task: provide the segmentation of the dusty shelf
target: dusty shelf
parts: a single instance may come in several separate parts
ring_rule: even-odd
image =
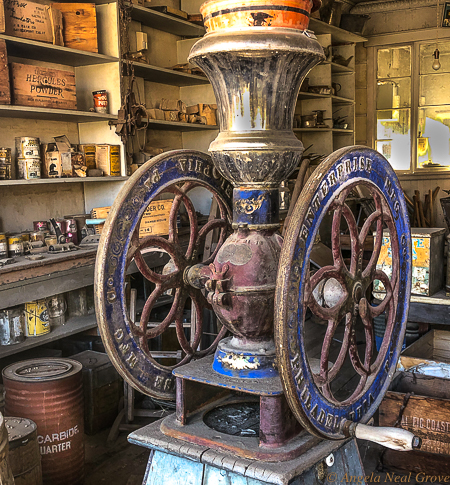
[[[205,33],[205,29],[204,27],[182,19],[153,10],[144,6],[127,4],[127,6],[131,7],[131,18],[136,21],[140,22],[149,27],[176,35],[187,37],[202,37]]]
[[[34,107],[11,105],[0,105],[0,117],[13,118],[23,118],[30,119],[49,120],[67,122],[84,122],[107,121],[117,119],[117,116],[109,114],[71,110]]]
[[[6,40],[8,56],[32,59],[47,62],[55,63],[77,67],[80,66],[118,62],[118,58],[97,53],[89,52],[45,43],[2,34],[0,34],[0,39]]]
[[[174,122],[167,121],[161,120],[155,120],[151,119],[149,122],[149,129],[157,130],[178,131],[187,131],[210,130],[217,130],[220,128],[216,125],[205,125],[196,123]]]
[[[50,184],[73,183],[79,183],[102,182],[116,182],[123,181],[129,178],[126,176],[116,177],[106,176],[104,177],[89,177],[81,178],[83,177],[69,178],[31,179],[32,180],[4,180],[0,181],[0,186],[32,185],[41,184]]]
[[[331,34],[333,38],[333,43],[355,43],[367,41],[367,38],[361,36],[332,25],[328,24],[317,19],[311,18],[309,25],[309,29],[313,31],[316,35],[325,34]]]
[[[76,334],[85,330],[88,330],[97,327],[97,323],[95,313],[87,316],[70,318],[64,325],[58,326],[49,333],[45,335],[34,337],[27,337],[24,342],[18,344],[0,347],[0,359],[38,346]]]
[[[206,77],[186,73],[139,62],[134,62],[134,72],[137,77],[145,78],[145,80],[157,83],[179,86],[187,86],[203,84],[208,84],[209,82]]]

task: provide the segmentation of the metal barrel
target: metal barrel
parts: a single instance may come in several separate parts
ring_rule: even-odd
[[[31,419],[37,424],[38,441],[42,462],[43,483],[47,485],[75,485],[82,484],[84,479],[84,405],[82,381],[82,365],[78,362],[70,359],[42,358],[18,362],[3,369],[3,382],[6,390],[5,415],[23,417]]]
[[[0,485],[14,485],[14,480],[12,472],[10,467],[9,460],[9,453],[8,436],[3,415],[0,412]]]
[[[14,477],[15,485],[42,485],[42,478],[41,459],[37,437],[37,425],[31,419],[16,417],[5,417],[6,428],[8,433],[9,447],[9,459],[12,472]]]

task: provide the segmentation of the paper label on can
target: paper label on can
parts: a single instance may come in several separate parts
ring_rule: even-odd
[[[41,176],[41,164],[40,159],[36,158],[24,159],[26,158],[18,158],[18,164],[19,178],[24,179],[39,179]]]

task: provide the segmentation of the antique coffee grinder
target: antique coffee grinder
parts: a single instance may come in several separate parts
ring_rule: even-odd
[[[146,394],[162,400],[176,399],[176,413],[130,435],[129,441],[152,449],[144,483],[157,485],[178,484],[255,484],[322,483],[332,472],[338,482],[344,474],[364,476],[353,436],[370,439],[402,451],[421,446],[418,439],[405,430],[366,426],[383,397],[394,374],[405,331],[411,283],[410,229],[402,191],[390,164],[378,153],[362,146],[340,148],[317,167],[301,193],[288,224],[284,241],[279,234],[279,185],[299,166],[304,147],[291,130],[299,87],[309,71],[324,59],[323,51],[312,32],[307,30],[310,11],[319,7],[320,0],[245,1],[209,0],[200,8],[208,33],[191,48],[190,60],[202,68],[215,90],[221,131],[210,147],[211,157],[201,152],[181,150],[168,152],[152,159],[131,176],[115,201],[102,234],[96,268],[96,310],[103,341],[117,370],[129,384]],[[148,204],[165,193],[173,196],[168,238],[151,235],[139,239],[139,224]],[[130,320],[125,289],[125,276],[133,264],[155,288],[145,302],[139,323]],[[152,355],[153,342],[170,332],[175,332],[184,357],[172,366]],[[210,192],[218,214],[200,228],[190,195],[198,186]],[[332,261],[315,270],[310,263],[321,224],[328,227]],[[204,310],[213,308],[222,328],[211,346],[202,348]],[[392,265],[390,277],[377,264],[383,231],[388,229],[392,243]],[[159,298],[170,293],[173,298],[172,308],[160,324],[148,320]],[[370,199],[364,220],[357,222],[350,207],[355,193]],[[386,330],[380,352],[375,351],[373,319],[381,315],[385,316]],[[380,281],[386,292],[381,304],[370,303],[373,281]],[[187,214],[191,230],[185,237],[177,228],[177,215],[181,209]],[[171,259],[162,272],[152,270],[148,261],[161,255]],[[343,373],[351,370],[353,386],[345,396],[339,394]],[[183,311],[189,298],[194,323],[188,332],[183,321]],[[341,239],[341,232],[348,232],[349,250],[344,254]],[[373,250],[367,254],[365,241],[375,232]],[[204,246],[211,247],[214,234],[217,242],[210,253],[202,257]],[[311,315],[322,322],[313,327]],[[228,236],[230,216],[233,233]],[[312,339],[316,349],[307,348]],[[310,334],[320,328],[314,340]]]

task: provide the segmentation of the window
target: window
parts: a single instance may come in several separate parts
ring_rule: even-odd
[[[388,159],[396,171],[437,171],[450,169],[450,40],[438,44],[441,66],[439,70],[434,70],[432,66],[437,42],[418,42],[407,45],[378,48],[376,54],[376,149]]]

